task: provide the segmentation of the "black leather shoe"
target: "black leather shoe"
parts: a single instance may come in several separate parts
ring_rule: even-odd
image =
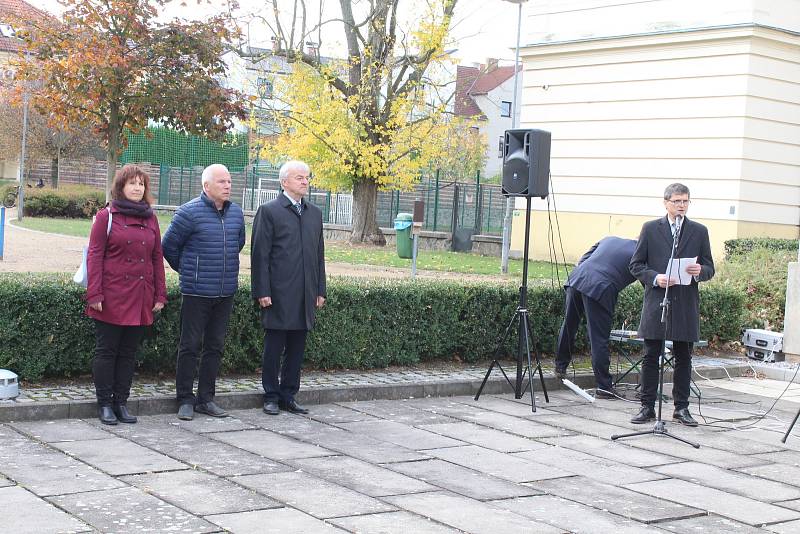
[[[98,410],[98,415],[99,419],[102,424],[111,425],[118,425],[118,420],[111,406],[100,406]]]
[[[293,400],[285,403],[280,403],[280,408],[291,413],[298,414],[308,414],[309,410],[298,404],[296,401]]]
[[[556,367],[554,371],[555,375],[557,379],[562,380],[566,378],[567,376],[567,370],[566,368],[562,368]]]
[[[688,408],[674,410],[673,419],[686,426],[697,427],[698,423],[691,415]]]
[[[123,423],[131,424],[135,424],[138,418],[129,413],[126,405],[118,405],[113,407],[113,411],[119,421]]]
[[[193,420],[194,414],[194,405],[186,403],[188,404],[181,404],[178,411],[177,415],[178,419],[183,420],[189,421]]]
[[[597,388],[595,392],[595,398],[600,399],[615,400],[621,397],[617,391],[613,388],[603,389]]]
[[[630,420],[631,423],[636,424],[642,424],[656,420],[655,419],[655,412],[653,408],[648,406],[642,406],[638,414]]]
[[[263,410],[265,414],[272,415],[279,415],[279,406],[277,402],[271,401],[269,402],[265,402],[263,406]]]
[[[205,414],[214,417],[220,418],[227,417],[227,413],[213,401],[208,401],[210,402],[196,404],[194,408],[196,412]]]

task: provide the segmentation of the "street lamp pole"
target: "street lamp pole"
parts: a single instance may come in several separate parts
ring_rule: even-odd
[[[517,31],[515,61],[514,65],[515,67],[513,87],[512,106],[512,129],[518,128],[518,113],[519,107],[518,103],[519,61],[520,40],[521,32],[522,4],[528,0],[503,0],[518,5]],[[509,196],[506,200],[506,206],[503,225],[501,260],[501,273],[508,274],[511,229],[514,204],[514,197]]]
[[[28,92],[26,87],[23,97],[23,124],[18,178],[19,184],[17,203],[17,219],[21,221],[23,218],[25,187],[25,179],[24,179],[26,155],[28,120],[29,98]]]

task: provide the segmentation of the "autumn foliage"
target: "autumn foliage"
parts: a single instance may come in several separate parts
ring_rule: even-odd
[[[21,57],[18,73],[31,93],[33,104],[56,125],[66,127],[74,125],[90,126],[107,145],[110,183],[119,155],[126,145],[126,131],[140,131],[152,120],[182,132],[219,137],[231,128],[233,118],[245,119],[244,106],[239,94],[220,85],[227,69],[221,57],[232,36],[224,18],[218,17],[201,22],[157,21],[158,7],[166,3],[160,0],[62,0],[68,8],[60,21],[33,21],[23,34],[27,51]]]

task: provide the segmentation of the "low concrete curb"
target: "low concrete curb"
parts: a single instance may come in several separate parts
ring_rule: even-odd
[[[312,387],[301,389],[296,399],[302,404],[315,405],[342,402],[470,395],[475,395],[481,384],[480,380],[439,380],[435,381],[390,385],[347,385],[331,387]],[[78,400],[74,401],[46,401],[22,404],[10,404],[0,403],[0,422],[89,418],[96,417],[97,406],[94,400]],[[127,402],[131,413],[139,415],[152,415],[178,412],[174,396],[160,395],[149,397],[133,397]],[[243,392],[219,393],[215,399],[220,406],[228,410],[260,408],[263,404],[262,391],[255,390]],[[751,370],[748,365],[737,364],[723,366],[696,366],[697,371],[706,378],[717,379],[741,375]],[[514,392],[499,371],[495,370],[487,382],[482,394],[497,394]],[[571,381],[586,389],[594,387],[594,376],[587,372],[570,377]],[[565,388],[553,375],[544,377],[544,384],[548,391]],[[534,388],[538,407],[544,404],[541,383],[535,375]],[[630,373],[626,378],[629,384],[638,382],[638,373]],[[672,371],[665,373],[665,382],[671,381]],[[529,393],[525,392],[524,398],[529,398]]]

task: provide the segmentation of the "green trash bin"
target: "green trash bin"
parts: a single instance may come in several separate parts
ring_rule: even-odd
[[[396,232],[396,247],[399,258],[412,259],[412,243],[413,245],[411,231],[413,216],[409,213],[398,213],[394,221],[394,228]]]

